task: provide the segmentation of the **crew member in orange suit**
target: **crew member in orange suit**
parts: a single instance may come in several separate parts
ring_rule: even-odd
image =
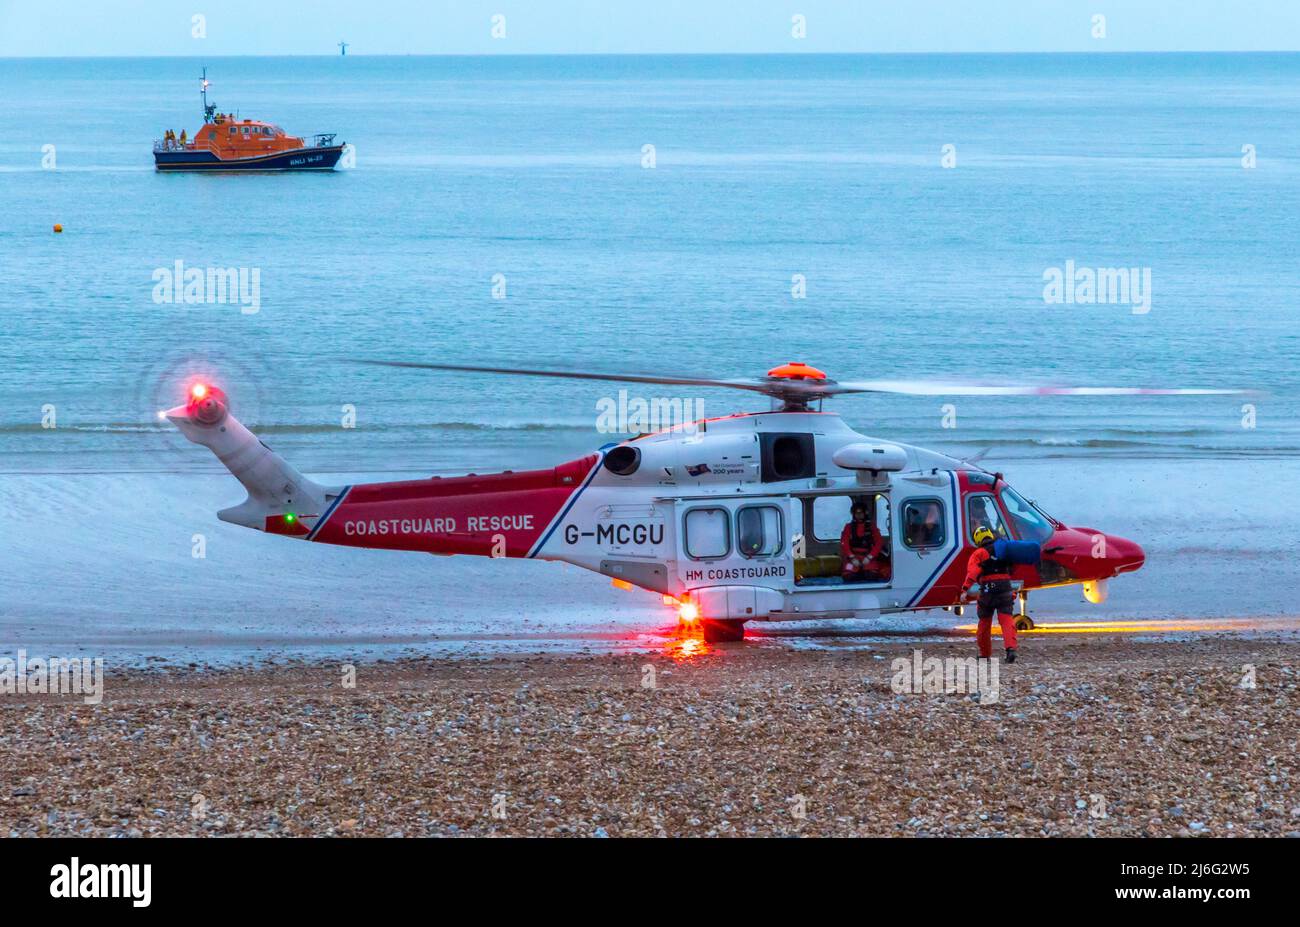
[[[840,544],[842,563],[842,577],[845,582],[882,581],[886,578],[884,560],[885,543],[878,529],[867,522],[868,507],[860,502],[854,502],[851,509],[851,520],[842,530]]]
[[[977,608],[977,642],[980,658],[991,658],[991,623],[995,611],[1001,628],[1007,663],[1014,663],[1017,655],[1017,640],[1013,610],[1015,597],[1011,584],[1011,565],[1009,561],[994,556],[995,534],[987,527],[981,526],[975,529],[973,539],[978,546],[969,558],[967,572],[962,591],[963,598],[977,582],[981,588]]]

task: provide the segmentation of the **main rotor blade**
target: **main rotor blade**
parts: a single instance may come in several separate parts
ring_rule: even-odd
[[[585,380],[707,387],[723,387],[757,392],[792,402],[804,403],[828,396],[861,393],[931,396],[1125,396],[1151,395],[1174,396],[1244,395],[1252,390],[1209,388],[1172,388],[1065,386],[920,380],[881,380],[838,382],[830,379],[756,378],[717,379],[713,378],[537,369],[358,359],[357,363],[402,368]]]
[[[1020,395],[1041,396],[1125,396],[1148,395],[1241,395],[1251,391],[1236,389],[1197,388],[1092,387],[969,383],[920,380],[839,382],[827,385],[824,391],[827,395],[855,393],[882,393],[929,396],[1016,396]]]
[[[612,373],[457,365],[414,362],[358,359],[358,363],[381,366],[445,371],[482,373],[571,379],[712,387],[726,387],[767,393],[772,387],[766,382],[747,379],[721,379]]]

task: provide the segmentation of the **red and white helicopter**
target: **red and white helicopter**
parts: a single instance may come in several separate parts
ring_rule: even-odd
[[[382,549],[565,561],[611,577],[617,585],[651,590],[677,606],[683,622],[699,622],[706,641],[741,640],[746,621],[857,618],[936,608],[962,609],[959,599],[974,529],[982,523],[1004,538],[1038,541],[1045,552],[1037,565],[1016,567],[1021,628],[1033,627],[1024,603],[1032,589],[1082,583],[1086,599],[1102,602],[1111,577],[1140,569],[1146,557],[1137,543],[1090,528],[1067,526],[1018,494],[1000,475],[942,453],[861,435],[820,406],[826,397],[850,393],[994,396],[1017,395],[1201,395],[1234,393],[1238,390],[978,385],[913,381],[836,382],[808,364],[786,363],[755,379],[714,379],[371,361],[393,367],[747,390],[772,397],[771,410],[707,419],[611,444],[585,457],[541,470],[326,487],[301,475],[233,417],[224,392],[208,382],[191,383],[186,403],[163,413],[190,441],[209,447],[247,490],[246,501],[217,513],[226,522],[314,542]],[[841,576],[840,532],[855,501],[862,503],[883,542],[880,561],[863,582]]]

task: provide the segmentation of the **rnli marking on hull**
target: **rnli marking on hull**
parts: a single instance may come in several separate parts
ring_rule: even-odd
[[[264,166],[268,169],[332,170],[342,153],[342,146],[331,146],[318,151],[312,150],[310,156],[304,157],[301,149],[276,152],[262,155],[222,158],[210,151],[155,152],[155,165],[158,170],[163,171],[248,169],[254,166]],[[283,162],[283,167],[272,166]]]

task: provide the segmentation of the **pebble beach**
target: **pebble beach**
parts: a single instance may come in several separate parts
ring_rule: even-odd
[[[1300,692],[1294,639],[1218,634],[1175,641],[1104,635],[1028,635],[1018,664],[1000,667],[997,701],[969,692],[898,691],[895,672],[913,658],[916,642],[892,641],[853,650],[706,644],[686,637],[652,654],[520,655],[344,664],[339,661],[216,668],[109,671],[99,706],[68,696],[8,695],[0,699],[0,834],[114,836],[860,836],[1300,836]],[[926,641],[925,657],[970,657],[973,641]]]

